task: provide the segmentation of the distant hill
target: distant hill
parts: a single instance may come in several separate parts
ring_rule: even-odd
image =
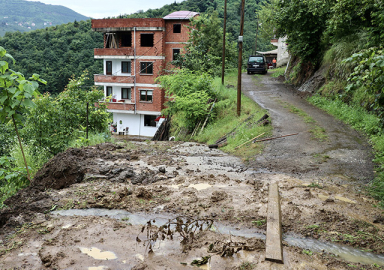
[[[13,32],[17,31],[24,32],[67,23],[69,22],[80,21],[89,19],[89,17],[84,16],[70,9],[63,6],[46,4],[39,2],[34,2],[22,0],[0,0],[0,36],[3,36],[7,32]]]

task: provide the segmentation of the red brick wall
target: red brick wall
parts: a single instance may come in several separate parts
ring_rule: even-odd
[[[126,83],[133,84],[134,82],[134,78],[129,76],[119,76],[101,75],[94,75],[94,81],[96,82],[115,83]]]
[[[116,102],[117,103],[107,103],[107,108],[111,110],[129,110],[133,111],[134,109],[134,104],[128,104]]]
[[[165,33],[162,31],[136,31],[136,55],[155,56],[163,56],[163,43],[161,42]],[[140,46],[141,38],[141,34],[150,34],[150,33],[154,34],[154,46],[152,47],[142,47]],[[132,31],[132,44],[134,41],[134,34]]]
[[[121,27],[121,28],[128,27],[164,27],[164,20],[161,18],[138,18],[140,19],[134,18],[129,18],[127,19],[93,19],[92,22],[92,28],[95,29],[100,28]]]
[[[189,38],[189,30],[186,26],[190,24],[189,20],[182,20],[184,21],[178,20],[166,20],[165,23],[166,34],[165,41],[168,42],[187,42]],[[181,33],[173,33],[173,24],[181,24]]]
[[[136,91],[136,105],[137,110],[146,111],[161,111],[162,107],[162,104],[163,96],[161,88],[155,87],[136,87],[135,91]],[[140,99],[140,90],[153,90],[153,101],[152,103],[148,102],[141,102]],[[132,100],[134,99],[134,95],[132,92]]]
[[[136,75],[137,73],[136,83],[154,84],[156,79],[162,70],[162,69],[164,62],[163,60],[152,60],[142,59],[138,58],[136,64]],[[151,75],[140,75],[140,62],[153,62],[153,74]],[[132,63],[132,68],[134,68],[133,65]]]
[[[112,48],[95,48],[94,51],[94,55],[98,55],[100,56],[104,55],[113,56],[133,56],[133,48],[131,47],[125,47],[123,48],[114,49]]]

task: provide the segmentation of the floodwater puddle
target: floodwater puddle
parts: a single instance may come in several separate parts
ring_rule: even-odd
[[[110,269],[106,266],[99,266],[95,267],[88,267],[88,270],[103,270]]]
[[[304,238],[290,234],[285,234],[283,238],[289,245],[298,247],[303,249],[310,250],[317,252],[321,252],[332,253],[349,262],[358,262],[368,264],[377,264],[384,267],[384,256],[368,252],[365,252],[358,249],[329,242],[324,242],[310,238]],[[151,219],[156,219],[156,226],[161,226],[167,223],[168,221],[177,217],[176,215],[168,214],[158,214],[132,213],[123,210],[94,209],[77,209],[63,210],[51,212],[52,215],[61,216],[99,216],[112,218],[120,220],[124,218],[133,225],[144,225]],[[227,235],[238,236],[249,238],[265,239],[265,234],[255,229],[243,228],[236,228],[215,222],[212,227],[211,231]],[[115,254],[111,252],[103,252],[93,247],[91,250],[87,249],[82,250],[83,253],[88,252],[88,253],[97,254],[97,256],[111,260],[117,258]],[[168,245],[161,244],[158,246],[167,249]]]
[[[209,188],[213,186],[207,183],[200,183],[198,184],[191,184],[187,187],[192,188],[194,188],[199,191],[200,190],[208,189]]]
[[[95,259],[100,260],[112,260],[117,259],[117,257],[113,252],[109,251],[102,251],[99,249],[95,247],[89,248],[80,247],[81,252],[90,256]]]

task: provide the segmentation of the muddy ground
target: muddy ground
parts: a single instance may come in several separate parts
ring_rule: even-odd
[[[213,269],[377,269],[384,264],[384,257],[374,255],[384,253],[384,211],[374,206],[378,203],[364,193],[365,184],[373,177],[372,157],[369,146],[359,134],[307,103],[301,96],[277,79],[267,76],[243,76],[243,92],[270,111],[275,136],[293,133],[297,135],[267,142],[264,154],[246,164],[240,159],[202,144],[187,142],[141,142],[121,141],[115,144],[106,144],[80,149],[70,149],[51,160],[39,171],[30,187],[21,191],[4,203],[11,207],[0,211],[0,269],[188,269],[192,268]],[[269,183],[277,182],[280,188],[284,237],[284,265],[266,261],[264,244]],[[317,122],[306,123],[303,117],[289,110],[290,106],[301,108]],[[321,127],[327,138],[320,140],[314,138],[311,130],[314,125]],[[336,256],[320,243],[324,242],[336,249],[345,250],[346,256]],[[367,258],[352,258],[349,253],[370,252]],[[213,227],[206,229],[213,222]]]

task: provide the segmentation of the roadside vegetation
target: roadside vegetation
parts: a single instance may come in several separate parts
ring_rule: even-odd
[[[309,101],[323,109],[367,135],[375,152],[376,176],[369,189],[374,197],[382,201],[384,207],[384,117],[384,95],[383,91],[384,79],[384,53],[382,42],[384,35],[384,5],[382,1],[370,0],[356,1],[352,0],[326,1],[313,0],[305,1],[283,1],[273,0],[263,6],[260,12],[265,31],[261,35],[270,35],[275,34],[279,37],[287,37],[288,49],[291,55],[291,63],[285,76],[287,82],[299,86],[309,79],[316,73],[317,78],[322,78],[321,87]]]
[[[1,89],[0,96],[0,142],[1,146],[0,153],[0,209],[3,205],[4,200],[16,193],[18,189],[25,187],[29,184],[38,170],[52,157],[70,147],[79,147],[91,144],[104,142],[110,139],[107,129],[107,125],[110,120],[110,115],[106,112],[106,108],[102,103],[96,108],[94,104],[104,96],[103,91],[94,88],[90,90],[82,87],[86,79],[86,72],[78,78],[71,78],[65,90],[55,97],[48,94],[41,95],[37,90],[39,86],[38,82],[45,83],[36,73],[27,81],[22,74],[9,68],[9,61],[15,62],[13,58],[4,48],[0,46],[0,69],[1,73],[0,84]],[[90,136],[86,137],[87,102],[89,106],[88,117]]]

